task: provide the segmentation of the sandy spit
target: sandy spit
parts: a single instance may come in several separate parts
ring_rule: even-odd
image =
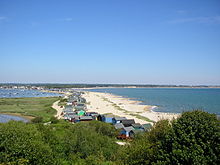
[[[125,117],[129,119],[134,119],[136,123],[140,123],[140,124],[156,122],[162,119],[168,119],[170,120],[179,116],[178,114],[157,112],[152,111],[153,107],[156,107],[154,106],[146,105],[142,105],[138,104],[141,102],[137,101],[107,93],[91,92],[86,91],[83,95],[83,96],[87,101],[88,102],[87,107],[89,112],[90,111],[97,112],[101,114],[108,114],[108,113],[116,115],[116,116]],[[145,120],[144,117],[149,118],[147,119],[153,120],[150,122]]]

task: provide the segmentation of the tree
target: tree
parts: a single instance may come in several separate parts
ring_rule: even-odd
[[[52,151],[48,145],[42,141],[42,137],[41,135],[36,128],[34,124],[26,124],[22,122],[18,122],[12,121],[7,123],[3,124],[0,125],[0,163],[14,164],[18,164],[22,162],[24,163],[22,164],[54,164],[55,160]]]
[[[166,134],[161,142],[158,147],[157,156],[155,160],[155,164],[220,164],[220,123],[217,119],[216,115],[201,111],[197,110],[190,112],[184,112],[181,117],[176,120],[172,121],[172,129]]]
[[[169,121],[167,120],[160,120],[162,121],[158,121],[153,127],[150,132],[147,132],[136,137],[129,145],[125,145],[120,152],[120,158],[124,163],[125,164],[139,165],[140,164],[151,164],[152,161],[154,161],[156,155],[156,150],[157,146],[161,143],[161,141],[164,137],[170,130],[171,129],[171,125]]]

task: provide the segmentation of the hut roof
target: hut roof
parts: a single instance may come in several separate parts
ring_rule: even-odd
[[[81,116],[85,114],[85,111],[81,110],[76,113],[80,116]]]
[[[94,119],[90,116],[82,116],[81,115],[80,120],[92,120]]]
[[[143,126],[139,123],[135,123],[131,125],[133,126],[131,127],[137,128],[141,128]]]
[[[108,118],[114,118],[114,115],[112,114],[106,114],[104,115],[103,116],[103,117]]]
[[[117,129],[121,129],[125,127],[124,126],[122,123],[118,123],[113,126]]]
[[[129,132],[135,129],[131,126],[130,127],[126,127],[122,128],[127,132]]]
[[[136,124],[135,123],[134,119],[124,119],[126,120],[122,120],[121,123],[125,126],[132,126],[132,124]]]
[[[116,121],[127,120],[126,117],[114,117],[114,118]]]
[[[148,130],[152,127],[152,125],[148,123],[149,124],[143,124],[142,126],[146,132]]]

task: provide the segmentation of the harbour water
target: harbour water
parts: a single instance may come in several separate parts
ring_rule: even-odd
[[[58,93],[44,92],[43,92],[39,90],[35,90],[19,89],[0,89],[0,98],[11,98],[26,97],[47,97],[60,96],[62,95]]]
[[[197,109],[199,109],[212,113],[216,113],[214,114],[220,115],[220,89],[218,88],[103,88],[101,89],[92,89],[89,91],[109,93],[129,98],[140,101],[142,101],[142,105],[143,104],[155,106],[157,107],[153,109],[155,111],[162,112],[181,113],[185,111],[189,111]]]
[[[0,123],[5,123],[11,120],[19,121],[28,122],[28,120],[24,119],[24,118],[12,115],[2,114],[0,114]]]

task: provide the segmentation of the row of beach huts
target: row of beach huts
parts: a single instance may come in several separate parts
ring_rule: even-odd
[[[128,119],[124,117],[119,117],[112,114],[99,114],[96,112],[91,112],[87,111],[86,100],[86,99],[82,97],[83,92],[75,91],[69,96],[68,95],[67,103],[65,106],[61,115],[62,115],[64,119],[69,121],[73,123],[84,122],[89,121],[96,120],[112,124],[119,132],[117,138],[122,139],[127,139],[134,138],[137,134],[145,132],[150,130],[152,126],[151,124],[145,124],[135,123],[134,119]]]

